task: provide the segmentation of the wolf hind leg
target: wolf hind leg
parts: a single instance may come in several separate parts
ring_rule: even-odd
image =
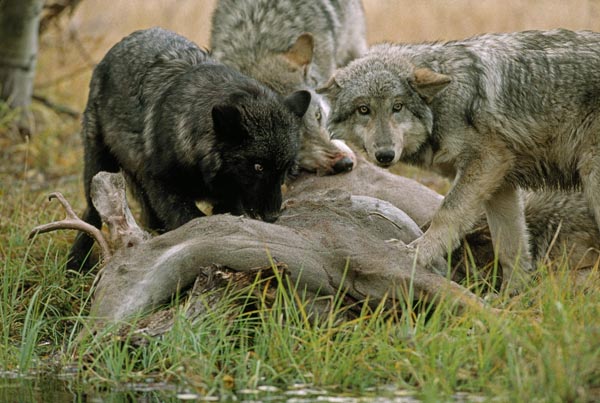
[[[529,245],[529,237],[525,219],[523,200],[520,190],[509,184],[505,183],[484,203],[484,207],[495,250],[502,268],[502,289],[507,291],[511,294],[515,294],[522,290],[529,280],[529,275],[532,269]]]
[[[590,209],[593,213],[597,227],[600,232],[600,146],[592,148],[586,158],[581,162],[580,175],[583,188],[583,192],[588,203]]]
[[[152,207],[145,192],[138,197],[141,207],[141,221],[144,227],[150,230],[160,231],[161,229],[165,228],[165,224],[163,222],[158,216]]]

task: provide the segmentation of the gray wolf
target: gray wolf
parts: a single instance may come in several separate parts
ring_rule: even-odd
[[[531,257],[520,188],[554,190],[582,190],[598,227],[600,219],[600,34],[584,31],[553,30],[483,35],[459,41],[417,44],[382,44],[375,46],[364,56],[336,72],[321,90],[333,102],[329,124],[334,136],[346,138],[365,150],[370,159],[386,166],[402,161],[433,169],[454,179],[452,187],[424,235],[411,244],[421,265],[439,264],[438,257],[455,247],[462,236],[473,227],[481,211],[485,212],[494,243],[506,274],[504,287],[514,277],[511,289],[517,291],[531,269]]]
[[[301,89],[312,89],[327,79],[335,69],[364,53],[367,49],[364,13],[360,0],[333,1],[328,0],[219,0],[213,13],[210,44],[212,57],[256,79],[282,95],[286,95]],[[351,159],[339,151],[331,142],[326,126],[328,108],[319,95],[313,93],[312,102],[304,118],[299,165],[305,170],[326,174],[341,172],[352,168]],[[315,147],[320,153],[312,152]]]
[[[574,191],[559,192],[542,190],[525,192],[524,198],[525,220],[528,231],[532,261],[537,264],[553,262],[561,262],[566,258],[570,269],[577,273],[594,267],[600,257],[598,246],[600,235],[591,210],[582,192]],[[356,153],[355,165],[352,171],[333,176],[319,176],[304,172],[287,185],[284,200],[292,199],[330,189],[342,189],[354,195],[366,196],[386,201],[403,211],[420,227],[425,230],[433,218],[436,211],[443,203],[443,196],[414,180],[394,174],[366,160],[360,153]],[[495,257],[494,250],[485,216],[481,216],[474,228],[467,233],[460,245],[451,252],[452,280],[463,281],[467,270],[473,270],[472,262],[479,274],[487,277],[485,269],[493,267]]]
[[[142,207],[144,224],[151,229],[162,231],[171,230],[202,214],[194,202],[200,198],[213,204],[213,212],[243,214],[273,222],[279,213],[282,199],[281,188],[284,179],[295,163],[300,144],[299,128],[310,101],[310,92],[297,91],[284,98],[256,81],[212,59],[194,43],[172,32],[157,28],[133,32],[112,47],[93,72],[87,105],[84,112],[82,133],[85,156],[84,183],[87,207],[82,219],[100,228],[101,220],[90,199],[91,178],[100,171],[116,172],[122,169]],[[87,235],[80,235],[72,247],[70,264],[74,267],[81,264],[93,243]]]

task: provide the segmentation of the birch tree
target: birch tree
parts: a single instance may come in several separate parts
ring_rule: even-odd
[[[25,114],[31,102],[32,96],[38,47],[38,35],[40,15],[44,4],[44,0],[0,0],[0,100],[6,102],[11,108],[21,108]],[[27,120],[22,118],[19,126],[25,136],[29,134]]]

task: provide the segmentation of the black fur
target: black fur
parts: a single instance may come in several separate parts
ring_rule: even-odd
[[[284,98],[233,69],[214,61],[194,43],[174,33],[157,28],[132,33],[113,47],[95,69],[90,85],[90,93],[83,119],[83,139],[85,154],[84,185],[88,206],[83,219],[100,228],[100,218],[91,201],[90,184],[94,175],[100,171],[123,171],[141,204],[144,224],[151,229],[161,231],[171,230],[202,214],[195,204],[198,199],[211,202],[216,213],[229,212],[274,221],[281,207],[281,185],[287,172],[294,163],[299,147],[299,126],[310,101],[310,94],[306,91],[298,91]],[[91,238],[80,234],[71,250],[70,267],[79,267],[92,246]]]

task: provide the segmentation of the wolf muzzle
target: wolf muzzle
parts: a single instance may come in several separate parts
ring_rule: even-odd
[[[375,157],[378,163],[382,165],[388,165],[392,163],[395,157],[395,151],[391,149],[380,149],[375,152]]]

